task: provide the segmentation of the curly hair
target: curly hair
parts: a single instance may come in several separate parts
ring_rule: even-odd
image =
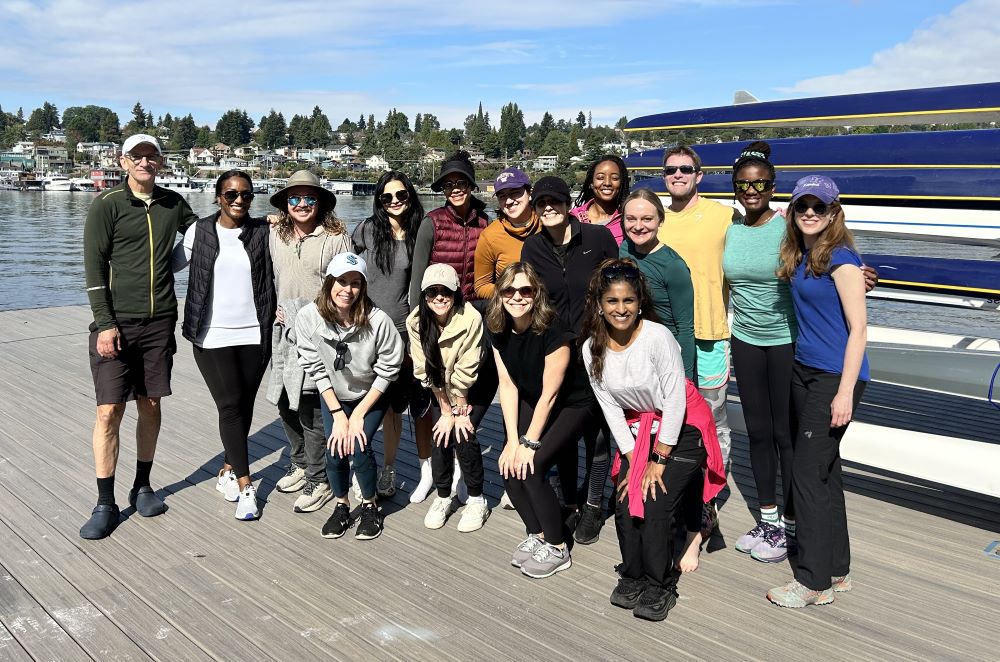
[[[630,188],[627,168],[622,158],[616,155],[607,154],[602,156],[592,164],[587,170],[580,194],[573,205],[578,206],[585,204],[596,196],[592,187],[595,172],[598,166],[606,162],[613,162],[620,172],[620,187],[614,202],[616,210],[621,210],[625,199],[629,194]]]
[[[771,148],[767,142],[763,141],[755,141],[742,150],[739,156],[734,163],[732,174],[732,180],[735,186],[739,173],[744,167],[751,166],[757,166],[765,168],[769,172],[769,177],[773,182],[775,179],[775,167],[769,159]]]
[[[524,274],[535,291],[535,295],[530,313],[531,317],[531,329],[534,334],[542,334],[556,316],[555,312],[550,303],[548,293],[537,272],[531,264],[519,261],[508,265],[500,275],[496,283],[493,294],[489,300],[484,318],[487,327],[491,333],[498,334],[506,332],[512,325],[512,319],[503,306],[501,291],[511,286],[517,275]]]
[[[320,220],[320,224],[328,234],[338,235],[347,233],[346,225],[336,215],[332,206],[328,210],[322,196],[317,202],[317,216]],[[294,235],[293,222],[287,213],[287,208],[278,212],[278,219],[274,225],[279,238],[283,243],[288,244]]]
[[[591,342],[590,351],[592,359],[590,370],[590,379],[595,382],[600,382],[603,374],[604,360],[609,338],[608,327],[601,310],[601,299],[612,285],[618,283],[627,283],[633,288],[639,300],[639,310],[637,320],[660,321],[655,311],[653,300],[645,278],[634,261],[629,258],[605,259],[594,272],[588,285],[583,317],[583,329],[578,341],[581,346],[588,338]]]

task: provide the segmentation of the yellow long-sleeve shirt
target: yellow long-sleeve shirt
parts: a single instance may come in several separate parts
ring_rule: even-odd
[[[715,201],[700,197],[695,205],[681,212],[673,212],[667,209],[665,219],[658,232],[659,240],[677,252],[684,260],[690,270],[694,291],[694,327],[696,340],[719,340],[728,338],[730,334],[728,324],[728,288],[725,283],[722,265],[726,233],[732,222],[732,209]]]

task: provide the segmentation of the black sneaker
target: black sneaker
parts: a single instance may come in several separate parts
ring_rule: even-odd
[[[666,619],[669,610],[675,606],[677,599],[677,593],[673,590],[668,590],[658,586],[649,585],[642,593],[633,611],[634,617],[652,621],[661,621]]]
[[[383,527],[383,521],[377,505],[373,502],[364,502],[361,507],[361,511],[358,524],[355,535],[356,539],[361,540],[368,540],[376,538],[382,533]]]
[[[601,529],[604,524],[601,507],[585,503],[580,510],[580,516],[574,532],[574,538],[577,543],[586,545],[598,542]]]
[[[322,534],[324,538],[336,539],[343,536],[350,527],[350,506],[346,503],[338,502],[335,507],[333,512],[322,528]]]
[[[640,597],[648,585],[644,580],[636,579],[620,578],[616,587],[613,591],[610,597],[611,604],[621,608],[630,610],[634,609]]]

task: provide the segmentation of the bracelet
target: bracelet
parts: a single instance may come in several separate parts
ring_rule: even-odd
[[[456,416],[468,416],[471,412],[472,406],[467,404],[459,406],[459,405],[452,406],[452,414]]]
[[[523,435],[519,436],[519,444],[534,451],[538,451],[541,447],[541,442],[539,441],[532,440]]]
[[[338,409],[332,410],[330,412],[331,416],[337,414],[335,413],[343,412],[343,408],[341,407],[336,408]]]

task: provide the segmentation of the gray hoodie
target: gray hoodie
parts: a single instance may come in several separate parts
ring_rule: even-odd
[[[339,401],[353,402],[362,399],[372,388],[384,393],[397,377],[404,357],[404,344],[393,322],[383,310],[374,307],[369,316],[369,324],[365,327],[343,327],[329,323],[321,317],[315,303],[311,303],[299,311],[295,321],[296,343],[299,355],[298,362],[307,376],[314,381],[319,392],[332,388]],[[334,369],[337,356],[336,346],[342,341],[348,346],[343,354],[344,366],[339,370]]]

